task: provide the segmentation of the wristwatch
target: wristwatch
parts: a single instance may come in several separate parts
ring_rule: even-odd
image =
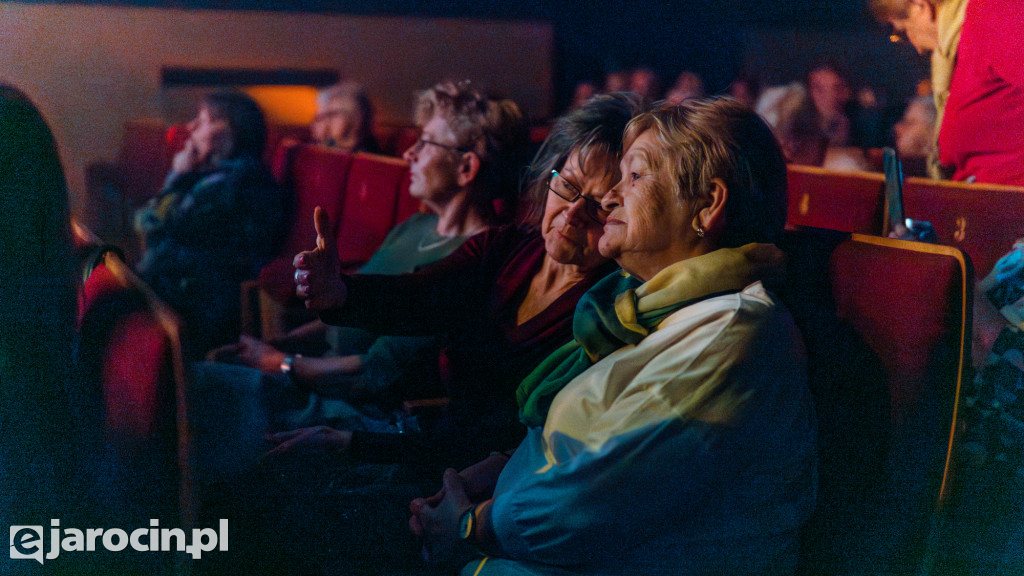
[[[282,375],[290,376],[292,371],[294,362],[295,356],[291,355],[287,355],[282,361],[279,367]]]
[[[301,357],[300,353],[293,355],[287,355],[282,361],[279,367],[280,373],[291,378],[293,370],[294,364],[295,359]]]
[[[473,540],[476,518],[475,516],[476,506],[470,506],[462,515],[460,519],[460,526],[459,530],[460,538],[465,541],[471,541]]]

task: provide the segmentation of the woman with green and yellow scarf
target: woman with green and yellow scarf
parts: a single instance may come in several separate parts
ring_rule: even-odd
[[[781,232],[785,216],[786,173],[782,155],[766,124],[748,108],[732,100],[703,100],[657,110],[633,118],[624,135],[622,180],[601,199],[608,216],[599,249],[623,268],[594,286],[575,309],[574,339],[543,362],[519,387],[520,417],[530,431],[512,455],[497,454],[459,473],[449,469],[439,494],[412,502],[411,529],[424,539],[425,556],[437,561],[478,557],[465,566],[462,574],[781,574],[793,572],[797,559],[797,532],[814,507],[816,486],[815,426],[805,370],[803,345],[789,314],[761,284],[782,272],[783,255],[772,243]]]

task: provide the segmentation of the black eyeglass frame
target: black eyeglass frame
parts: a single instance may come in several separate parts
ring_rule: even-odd
[[[556,169],[552,169],[550,175],[547,189],[561,199],[571,204],[581,199],[584,201],[585,207],[584,211],[589,218],[595,222],[602,225],[606,222],[609,213],[604,210],[598,201],[584,195],[578,187],[566,178],[560,175]],[[552,187],[552,181],[558,176],[571,191],[575,192],[575,196],[568,198]]]

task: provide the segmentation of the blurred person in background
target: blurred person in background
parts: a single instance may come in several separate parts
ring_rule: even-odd
[[[145,250],[135,269],[143,280],[184,318],[190,343],[200,358],[209,349],[238,338],[240,327],[240,283],[255,277],[262,266],[276,254],[290,220],[290,199],[276,183],[261,157],[268,138],[263,114],[255,101],[242,93],[220,92],[203,97],[196,118],[188,124],[189,137],[174,158],[162,191],[135,214],[135,230],[143,239]]]
[[[909,176],[927,176],[926,160],[935,150],[936,113],[933,97],[929,96],[918,96],[910,100],[901,118],[893,127],[895,147],[903,164],[904,173]]]
[[[690,71],[684,71],[678,76],[674,85],[670,88],[665,97],[666,103],[674,105],[688,99],[701,98],[705,95],[704,83],[699,75]]]
[[[374,115],[371,101],[363,86],[354,80],[346,80],[322,90],[318,95],[316,116],[310,126],[311,137],[314,142],[326,146],[337,148],[346,152],[361,152],[380,153],[380,149],[372,133]]]

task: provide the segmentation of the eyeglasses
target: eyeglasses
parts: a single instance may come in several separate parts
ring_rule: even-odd
[[[548,189],[557,196],[566,202],[573,203],[581,199],[584,201],[584,210],[587,216],[596,223],[603,225],[606,221],[610,211],[605,210],[598,201],[583,195],[579,187],[575,185],[553,169],[551,172],[551,179],[549,180]],[[556,186],[556,182],[561,183]]]
[[[421,135],[412,146],[410,149],[415,153],[417,153],[421,151],[425,145],[431,145],[439,147],[446,150],[461,153],[466,153],[472,151],[469,149],[464,147],[449,145],[430,140],[425,138]]]

